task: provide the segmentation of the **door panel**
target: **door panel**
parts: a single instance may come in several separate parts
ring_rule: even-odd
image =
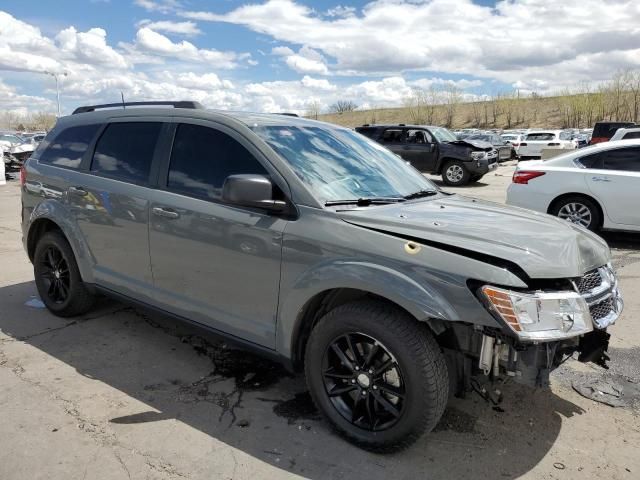
[[[78,173],[78,181],[70,184],[66,192],[72,212],[89,248],[95,281],[122,294],[146,301],[152,299],[153,287],[149,256],[148,227],[148,205],[151,192],[150,184],[151,168],[159,138],[164,124],[158,121],[138,121],[128,120],[109,123],[96,141],[93,156],[83,161],[91,173]]]
[[[631,225],[640,226],[640,209],[635,208],[637,193],[640,189],[640,147],[635,147],[618,148],[605,151],[596,156],[594,155],[581,160],[584,165],[595,166],[599,168],[588,168],[586,172],[586,178],[590,189],[602,202],[607,215],[612,222],[619,225]]]
[[[170,311],[269,348],[275,348],[275,332],[280,276],[282,238],[287,221],[260,210],[233,207],[222,202],[221,193],[225,178],[235,174],[252,174],[269,175],[268,170],[256,158],[257,150],[231,130],[218,125],[213,129],[207,121],[180,124],[176,128],[171,157],[160,174],[159,184],[166,189],[157,191],[150,205],[150,249],[153,275],[157,298]]]
[[[167,192],[160,192],[159,198],[151,203],[150,232],[150,247],[154,280],[159,300],[175,313],[265,346],[275,346],[275,320],[279,287],[282,235],[286,221],[279,218]]]

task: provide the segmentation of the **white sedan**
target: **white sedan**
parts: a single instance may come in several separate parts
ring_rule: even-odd
[[[602,143],[575,151],[544,161],[528,161],[519,163],[507,192],[507,203],[513,205],[551,214],[580,225],[591,230],[605,229],[614,230],[640,231],[640,209],[637,204],[640,197],[640,140],[635,139]]]

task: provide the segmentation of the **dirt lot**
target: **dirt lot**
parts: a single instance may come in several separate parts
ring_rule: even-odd
[[[292,377],[270,362],[230,349],[182,324],[105,299],[96,310],[81,319],[61,320],[42,309],[24,305],[36,294],[31,267],[21,247],[19,223],[19,189],[15,180],[0,188],[0,479],[18,479],[223,478],[279,478],[297,476],[318,479],[360,478],[375,479],[544,478],[571,479],[575,478],[640,479],[640,426],[638,392],[640,377],[640,236],[618,234],[605,236],[611,245],[626,301],[625,315],[612,330],[611,370],[570,361],[553,374],[551,391],[535,391],[515,385],[503,386],[505,401],[496,410],[472,393],[465,399],[453,399],[437,430],[404,453],[382,456],[364,452],[339,439],[317,415],[308,398],[302,377]],[[572,382],[595,378],[624,383],[627,405],[616,409],[582,397],[572,389]],[[466,194],[503,202],[513,166],[501,166],[497,173],[462,191]]]

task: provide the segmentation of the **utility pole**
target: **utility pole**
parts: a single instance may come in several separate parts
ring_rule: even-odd
[[[54,72],[46,71],[42,72],[53,77],[54,77],[56,86],[57,111],[57,117],[61,116],[60,98],[59,87],[59,81],[58,77],[60,74]],[[68,76],[66,72],[62,72],[63,77],[64,76]]]

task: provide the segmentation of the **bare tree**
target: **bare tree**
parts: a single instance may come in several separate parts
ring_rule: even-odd
[[[457,109],[460,103],[461,103],[462,97],[460,89],[453,84],[449,84],[446,88],[444,92],[444,123],[447,128],[451,128],[453,125],[454,117]]]
[[[322,108],[322,107],[321,103],[317,100],[313,100],[307,104],[307,108],[305,114],[306,117],[311,118],[317,120],[321,112]]]
[[[333,113],[337,113],[339,114],[347,112],[351,112],[357,109],[357,104],[350,100],[338,100],[333,104],[329,107],[329,111]]]
[[[436,108],[437,95],[435,89],[431,88],[427,90],[415,88],[409,96],[404,99],[404,104],[412,124],[430,124],[434,123]]]

